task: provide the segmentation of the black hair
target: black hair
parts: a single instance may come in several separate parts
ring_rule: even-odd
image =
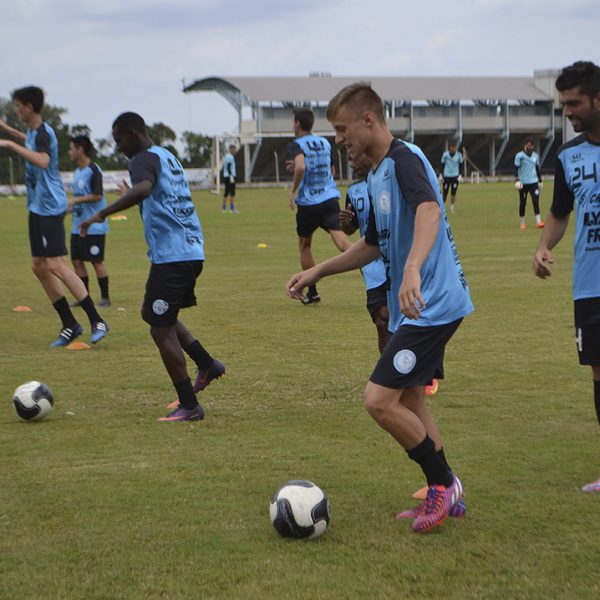
[[[298,108],[293,111],[294,116],[295,120],[299,123],[303,131],[311,131],[313,127],[315,118],[313,111],[309,108]]]
[[[84,153],[89,158],[93,150],[93,146],[91,141],[89,137],[85,135],[78,135],[70,138],[70,140],[73,144],[75,146],[82,149]]]
[[[44,93],[42,89],[36,86],[28,86],[14,90],[11,95],[12,101],[17,100],[23,104],[31,104],[32,107],[35,113],[40,114],[44,104]]]
[[[137,133],[144,134],[146,133],[146,125],[144,119],[139,114],[132,112],[124,112],[115,119],[112,125],[113,130],[117,128],[122,131],[133,131]]]
[[[593,98],[600,93],[600,67],[591,61],[578,61],[567,67],[563,68],[555,83],[556,89],[562,92],[579,86],[581,93]]]

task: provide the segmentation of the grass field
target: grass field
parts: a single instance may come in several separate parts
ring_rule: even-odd
[[[30,270],[25,200],[0,200],[1,347],[0,408],[0,599],[216,598],[233,599],[466,598],[600,598],[600,498],[579,493],[579,487],[600,475],[590,368],[579,367],[573,338],[571,288],[571,231],[556,252],[555,275],[545,283],[532,276],[531,258],[539,237],[528,205],[528,230],[519,231],[516,193],[511,184],[463,185],[451,223],[476,308],[447,347],[446,376],[431,404],[441,425],[448,459],[463,481],[469,513],[465,521],[450,520],[427,536],[411,533],[410,522],[394,522],[392,514],[413,504],[410,494],[424,483],[419,469],[370,418],[362,407],[362,390],[377,357],[376,331],[367,314],[361,276],[352,272],[320,283],[321,304],[305,307],[284,297],[285,281],[299,269],[293,218],[284,190],[239,190],[239,216],[221,214],[219,198],[204,192],[195,195],[206,238],[207,261],[197,289],[199,307],[182,312],[182,320],[227,367],[227,374],[201,394],[207,419],[193,424],[158,424],[174,394],[139,311],[148,265],[138,211],[130,209],[127,221],[112,222],[107,254],[113,306],[103,312],[112,328],[108,338],[88,351],[72,352],[47,347],[59,331],[58,319]],[[269,497],[286,479],[308,478],[324,488],[332,504],[332,525],[321,539],[305,542],[280,539],[268,521]],[[28,424],[17,419],[10,401],[16,385],[37,378],[53,388],[57,405],[46,421]],[[320,260],[334,253],[327,235],[316,234],[315,255]],[[19,303],[32,307],[31,314],[11,311]],[[542,193],[543,213],[547,212],[551,190]]]

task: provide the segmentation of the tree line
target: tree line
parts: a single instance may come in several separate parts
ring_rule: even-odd
[[[177,141],[177,135],[172,128],[160,121],[148,126],[148,134],[155,144],[165,147],[179,159],[184,167],[199,168],[210,166],[210,159],[212,147],[212,138],[202,134],[184,130],[180,139],[184,148],[180,153],[174,145]],[[70,138],[77,135],[87,135],[91,138],[91,129],[85,124],[69,125],[63,121],[63,116],[68,112],[66,108],[46,104],[42,111],[42,117],[55,131],[59,147],[59,167],[61,171],[72,171],[75,167],[68,157],[68,150]],[[127,167],[127,158],[117,153],[112,139],[98,138],[93,140],[95,150],[92,159],[104,170],[121,170]],[[25,162],[20,157],[0,148],[0,183],[9,183],[11,178],[11,167],[14,183],[23,183],[25,178]],[[18,120],[11,100],[0,97],[0,117],[16,129],[23,130],[23,126]]]

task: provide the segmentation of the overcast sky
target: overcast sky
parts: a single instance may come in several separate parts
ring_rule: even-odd
[[[535,69],[559,68],[580,59],[600,61],[599,33],[600,0],[422,0],[414,2],[395,0],[187,0],[10,0],[1,7],[0,96],[8,97],[12,89],[33,83],[45,89],[49,103],[67,108],[66,123],[88,123],[94,138],[109,137],[112,120],[125,109],[138,112],[150,123],[162,121],[180,133],[186,129],[211,135],[234,130],[237,124],[236,113],[223,98],[212,92],[182,94],[180,82],[211,76],[305,76],[312,71],[324,71],[338,76],[532,75]]]

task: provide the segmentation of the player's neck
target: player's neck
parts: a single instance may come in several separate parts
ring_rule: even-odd
[[[79,168],[84,168],[88,166],[91,162],[91,160],[89,157],[85,156],[84,156],[78,160],[77,163]]]
[[[591,142],[595,144],[600,144],[600,125],[594,129],[590,130],[586,132],[587,139]]]
[[[31,130],[36,130],[40,127],[43,122],[43,120],[41,114],[35,113],[33,113],[28,119],[25,124],[26,124],[27,128]]]
[[[375,166],[379,164],[387,154],[394,138],[390,131],[387,128],[382,130],[375,138],[367,154]]]

